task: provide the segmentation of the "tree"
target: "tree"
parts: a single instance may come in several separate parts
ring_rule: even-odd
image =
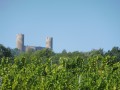
[[[3,57],[11,57],[12,56],[10,48],[8,48],[4,47],[1,43],[0,46],[0,59]]]
[[[115,62],[113,63],[120,61],[120,48],[118,47],[113,47],[111,51],[110,49],[108,52],[107,51],[105,55],[114,56],[116,57],[112,63]]]
[[[62,52],[62,54],[67,54],[67,51],[64,49]]]
[[[103,57],[104,53],[103,49],[97,49],[99,50],[94,49],[89,52],[89,56],[93,56],[102,55]]]
[[[16,56],[20,54],[20,50],[16,48],[12,49],[11,48],[11,52],[12,56]]]

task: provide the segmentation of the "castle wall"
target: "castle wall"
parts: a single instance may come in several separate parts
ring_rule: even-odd
[[[26,52],[33,51],[41,50],[45,48],[46,47],[34,46],[25,46],[25,50]]]

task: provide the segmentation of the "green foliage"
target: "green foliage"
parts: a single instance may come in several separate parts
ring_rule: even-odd
[[[5,57],[1,59],[0,68],[0,90],[119,90],[120,88],[120,63],[118,62],[111,64],[109,63],[117,59],[113,56],[107,55],[104,55],[96,51],[95,52],[91,52],[92,54],[86,56],[86,54],[79,52],[67,53],[66,51],[65,56],[63,53],[59,54],[55,54],[55,53],[48,49],[44,49],[44,50],[34,52],[22,53],[14,58],[14,62],[15,63],[11,62],[11,58],[5,58]]]
[[[11,52],[12,56],[16,56],[20,54],[20,49],[19,51],[16,47],[15,49],[11,49]]]
[[[111,62],[110,60],[111,63],[115,63],[120,61],[120,48],[118,47],[113,47],[111,51],[110,49],[106,54],[107,55],[114,56],[115,57],[114,61]]]
[[[11,57],[12,55],[10,49],[5,47],[1,44],[0,45],[0,59],[3,57]]]

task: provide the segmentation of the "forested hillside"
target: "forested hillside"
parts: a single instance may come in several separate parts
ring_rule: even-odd
[[[56,53],[51,50],[47,49],[44,49],[39,51],[31,52],[33,51],[22,53],[18,51],[20,50],[15,49],[11,49],[7,48],[2,45],[0,45],[0,90],[120,90],[120,48],[118,47],[114,47],[110,50],[106,52],[102,49],[96,50],[92,50],[89,52],[81,52],[77,51],[73,52],[68,52],[64,50],[60,53]]]

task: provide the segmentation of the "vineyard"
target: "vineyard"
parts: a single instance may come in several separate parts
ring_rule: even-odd
[[[56,54],[51,51],[45,50],[41,51],[39,51],[27,53],[23,53],[14,57],[2,57],[0,63],[0,90],[120,90],[120,65],[119,61],[114,61],[117,57],[113,55],[105,55],[97,54],[89,55],[81,53],[80,52],[75,54],[71,53],[70,54],[66,53],[60,54]]]

